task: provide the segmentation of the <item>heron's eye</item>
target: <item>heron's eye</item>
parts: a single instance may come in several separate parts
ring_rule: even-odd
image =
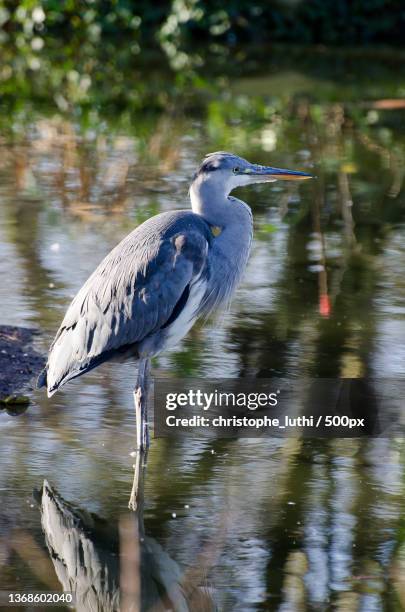
[[[240,172],[240,168],[238,167],[234,167],[233,169],[233,173],[236,174]]]

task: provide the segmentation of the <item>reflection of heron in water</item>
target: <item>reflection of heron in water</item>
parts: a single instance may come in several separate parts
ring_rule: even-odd
[[[242,201],[229,195],[236,187],[263,182],[311,178],[305,173],[256,165],[230,153],[218,152],[206,156],[194,177],[190,189],[192,210],[181,210],[162,213],[150,219],[137,228],[109,253],[78,293],[69,307],[49,352],[48,362],[38,381],[38,386],[47,386],[48,395],[55,393],[62,385],[114,357],[135,357],[139,364],[137,385],[134,393],[137,421],[137,447],[144,450],[149,445],[146,406],[150,359],[166,348],[176,345],[186,334],[198,318],[229,302],[246,266],[252,239],[252,216],[250,208]]]
[[[110,612],[121,610],[125,612],[153,611],[158,612],[171,609],[176,612],[208,612],[217,609],[208,590],[204,585],[208,568],[199,568],[198,572],[183,572],[179,566],[164,550],[156,540],[145,535],[142,512],[142,503],[138,503],[138,513],[127,515],[121,523],[119,529],[93,515],[76,508],[62,498],[48,482],[44,480],[41,499],[41,520],[46,542],[56,573],[64,591],[71,591],[75,596],[75,609],[81,612],[95,611]]]

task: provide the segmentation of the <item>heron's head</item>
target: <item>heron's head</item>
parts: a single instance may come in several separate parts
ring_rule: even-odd
[[[271,182],[278,180],[300,180],[312,178],[310,174],[303,172],[253,164],[238,156],[227,152],[216,152],[207,155],[194,176],[193,182],[193,186],[208,184],[214,188],[223,191],[228,195],[232,190],[238,187],[256,183]]]

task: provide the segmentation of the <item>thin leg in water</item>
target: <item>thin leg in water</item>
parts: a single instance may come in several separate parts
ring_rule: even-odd
[[[129,508],[133,510],[137,510],[139,496],[142,495],[144,472],[146,468],[147,451],[149,444],[149,436],[147,416],[147,407],[149,380],[150,361],[147,359],[139,362],[137,383],[133,393],[134,399],[136,418],[136,429],[137,449],[135,453],[130,453],[135,456],[134,475],[132,488],[129,503]]]
[[[144,458],[144,453],[140,451],[137,451],[131,455],[135,455],[134,474],[131,492],[129,501],[128,506],[130,510],[137,511],[140,503],[143,499],[143,486],[145,474],[146,466],[145,462],[146,460],[146,453]]]
[[[136,418],[137,444],[137,451],[146,451],[149,446],[149,432],[147,416],[147,406],[149,386],[150,359],[141,359],[139,362],[137,382],[134,391],[134,398]]]

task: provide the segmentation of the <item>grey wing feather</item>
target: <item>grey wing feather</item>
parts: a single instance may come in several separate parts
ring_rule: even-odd
[[[50,396],[62,384],[92,368],[124,348],[135,345],[164,326],[171,317],[186,288],[205,272],[209,238],[208,226],[192,213],[179,211],[175,213],[164,213],[149,220],[136,229],[111,251],[85,283],[72,302],[50,349],[45,380],[40,378],[39,383],[46,383]]]

